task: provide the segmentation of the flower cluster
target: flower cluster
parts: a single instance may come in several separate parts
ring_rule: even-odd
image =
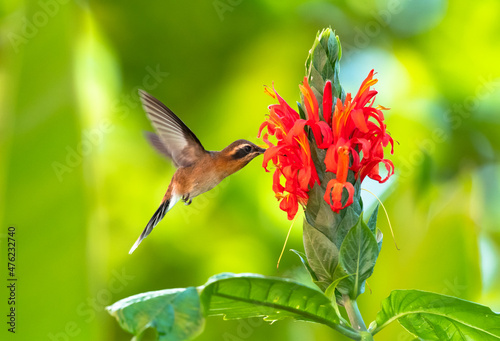
[[[366,176],[381,183],[386,181],[394,172],[394,164],[389,160],[384,158],[384,147],[391,143],[391,153],[393,153],[393,140],[387,132],[382,111],[387,108],[373,105],[377,91],[370,89],[377,81],[372,70],[362,84],[356,95],[352,98],[351,94],[347,94],[344,103],[339,99],[333,104],[331,81],[327,81],[324,88],[322,102],[322,120],[320,120],[320,108],[317,100],[305,77],[303,85],[299,86],[303,95],[306,119],[302,119],[275,91],[269,93],[279,102],[269,107],[270,114],[259,130],[259,137],[266,127],[267,131],[263,136],[263,140],[269,147],[264,155],[263,165],[266,170],[270,160],[276,167],[273,178],[273,189],[280,203],[280,208],[288,213],[288,219],[293,219],[297,212],[299,203],[305,206],[307,202],[309,189],[319,182],[317,171],[311,156],[310,143],[315,143],[319,149],[327,149],[324,161],[327,172],[335,173],[336,177],[327,183],[324,199],[336,213],[352,204],[355,190],[353,184],[347,181],[349,170],[353,172],[356,179],[363,181]],[[382,178],[379,172],[380,163],[384,165],[388,174]],[[342,204],[342,195],[345,188],[348,194],[347,200]],[[276,145],[269,141],[269,135],[275,136],[277,141]],[[314,139],[308,139],[309,131]],[[280,183],[283,177],[286,184]]]
[[[274,94],[269,92],[272,97],[278,99],[278,104],[269,106],[270,113],[267,119],[261,126],[259,132],[259,137],[266,126],[267,131],[263,136],[264,142],[269,146],[264,155],[263,167],[267,170],[268,163],[272,160],[276,168],[273,178],[273,190],[280,201],[280,208],[288,213],[288,218],[292,220],[297,212],[299,203],[303,205],[307,203],[309,189],[319,180],[317,172],[311,157],[311,153],[307,135],[304,129],[306,125],[310,127],[317,141],[320,141],[320,145],[324,148],[330,144],[332,139],[331,130],[327,123],[319,120],[319,116],[310,115],[310,119],[306,120],[300,118],[299,114],[294,110],[274,90]],[[277,146],[270,142],[268,138],[269,134],[275,136],[278,141]],[[284,187],[280,181],[283,176],[286,181]]]

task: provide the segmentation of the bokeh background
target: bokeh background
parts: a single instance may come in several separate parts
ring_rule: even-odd
[[[222,272],[250,272],[306,279],[297,256],[286,251],[278,272],[275,265],[290,223],[279,209],[271,189],[271,174],[264,172],[258,159],[213,190],[195,199],[191,206],[177,205],[132,256],[127,253],[158,205],[175,169],[153,151],[143,137],[143,131],[152,129],[139,104],[137,88],[145,89],[169,105],[199,137],[207,149],[218,150],[240,137],[257,142],[257,130],[273,100],[264,93],[263,85],[273,85],[290,104],[299,99],[298,85],[304,74],[304,63],[317,31],[329,26],[335,29],[343,45],[341,80],[347,92],[355,92],[372,67],[378,72],[377,103],[392,109],[385,113],[389,131],[398,142],[395,149],[396,176],[389,183],[381,185],[366,182],[362,185],[382,197],[390,216],[400,251],[396,251],[383,213],[378,221],[386,239],[367,292],[358,301],[367,323],[373,320],[382,300],[394,289],[416,288],[457,296],[500,309],[500,166],[500,63],[500,2],[491,0],[477,2],[436,0],[307,1],[225,0],[193,1],[129,1],[12,0],[0,2],[0,153],[1,317],[7,314],[6,232],[9,225],[17,228],[17,330],[15,336],[8,334],[2,317],[1,340],[127,340],[131,337],[103,309],[108,304],[139,292],[203,284],[209,276]],[[284,320],[271,325],[255,320],[229,322],[209,317],[204,334],[197,340],[345,340],[337,333],[324,326]],[[386,340],[411,340],[410,336],[395,322],[376,338]],[[287,247],[302,250],[301,223],[295,224]],[[366,210],[372,210],[374,199],[366,195]]]

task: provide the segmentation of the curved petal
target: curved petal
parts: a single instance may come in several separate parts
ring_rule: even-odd
[[[262,137],[263,142],[265,142],[266,143],[268,147],[274,147],[275,145],[271,142],[270,142],[268,138],[269,134],[267,133],[265,133]]]
[[[263,122],[259,128],[257,138],[260,138],[261,136],[262,130],[269,125],[268,121],[267,120]]]
[[[332,131],[330,127],[326,122],[320,121],[315,124],[320,128],[321,134],[323,138],[322,143],[321,145],[318,145],[319,148],[324,149],[328,148],[333,142],[333,138]]]
[[[325,160],[326,170],[330,172],[336,173],[337,171],[336,151],[336,147],[335,145],[331,145],[328,149],[326,153]]]
[[[304,85],[299,85],[299,87],[304,97],[304,102],[308,116],[306,116],[310,119],[312,119],[316,122],[319,121],[319,109],[317,100],[312,90],[309,86],[307,79],[307,77],[304,77]]]
[[[263,160],[262,166],[268,171],[267,168],[268,163],[274,158],[276,157],[283,147],[284,146],[276,146],[266,149],[266,151],[264,153]]]
[[[379,183],[383,183],[387,181],[391,175],[392,176],[394,173],[394,165],[391,160],[385,159],[381,160],[381,163],[384,163],[385,166],[387,171],[388,172],[386,177],[383,179],[379,180],[378,179]]]
[[[343,145],[342,145],[337,148],[338,158],[336,176],[337,174],[337,179],[341,182],[345,182],[347,179],[349,167],[349,163],[350,159],[349,157],[350,153],[349,154],[350,146],[347,144]]]
[[[331,209],[337,213],[341,210],[353,203],[354,191],[355,191],[353,185],[349,182],[341,182],[336,179],[333,179],[328,182],[326,191],[324,196],[324,200],[330,205]],[[348,192],[348,197],[345,204],[342,206],[342,195],[344,187]]]
[[[369,73],[365,80],[362,83],[355,97],[358,97],[364,92],[371,86],[377,83],[378,81],[377,79],[373,79],[374,71],[374,69],[372,69]]]
[[[373,98],[378,94],[378,92],[374,90],[368,90],[370,91],[365,91],[360,94],[356,101],[356,107],[358,108],[365,107],[369,101]]]
[[[289,145],[293,143],[293,139],[298,136],[305,133],[304,128],[305,124],[306,126],[307,121],[302,119],[297,119],[299,120],[296,120],[293,126],[289,131],[286,137],[286,141]]]
[[[311,178],[311,169],[310,167],[306,167],[301,169],[298,171],[298,181],[299,185],[302,190],[308,190],[309,183]]]
[[[293,194],[290,193],[281,200],[280,205],[280,209],[286,212],[287,212],[287,216],[288,220],[293,220],[298,210],[298,204],[297,197]]]
[[[323,137],[321,133],[321,127],[314,123],[311,124],[309,124],[309,126],[313,134],[316,144],[319,148],[323,148],[321,147],[324,143],[323,142]]]
[[[273,185],[272,187],[275,194],[282,194],[285,188],[281,185],[280,179],[281,181],[281,176],[282,174],[279,168],[275,170],[275,171],[273,174]]]

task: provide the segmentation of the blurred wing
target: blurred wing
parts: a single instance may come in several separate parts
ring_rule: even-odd
[[[148,117],[158,134],[159,140],[148,138],[155,148],[160,151],[165,155],[170,156],[176,165],[186,167],[194,163],[196,159],[202,157],[206,152],[201,143],[192,131],[167,107],[161,102],[143,90],[139,90],[140,97],[145,111]],[[163,148],[157,145],[159,141],[163,144]]]
[[[173,161],[173,158],[170,152],[163,143],[158,135],[152,132],[146,131],[144,134],[146,139],[147,139],[150,144],[156,151],[164,156],[168,159]],[[179,165],[174,162],[175,167],[179,167]]]

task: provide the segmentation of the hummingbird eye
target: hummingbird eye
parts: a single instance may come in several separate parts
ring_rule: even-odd
[[[232,158],[235,159],[241,159],[245,157],[252,152],[253,148],[249,145],[245,145],[240,147],[232,154]]]

